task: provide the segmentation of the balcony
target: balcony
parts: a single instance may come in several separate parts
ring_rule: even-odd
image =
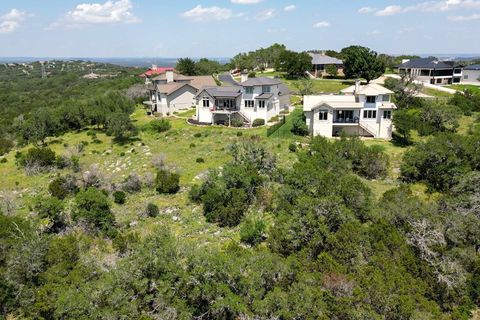
[[[355,117],[356,118],[337,118],[333,120],[333,123],[336,124],[358,124],[359,122],[359,118]]]

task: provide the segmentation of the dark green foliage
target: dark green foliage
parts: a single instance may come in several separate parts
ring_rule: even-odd
[[[417,129],[420,134],[424,136],[430,135],[439,132],[455,132],[458,126],[459,126],[458,121],[461,115],[461,111],[458,107],[449,105],[442,103],[427,103],[420,112],[418,121],[418,125]]]
[[[91,187],[86,190],[80,191],[75,198],[75,207],[72,213],[73,220],[77,222],[84,222],[93,231],[99,231],[104,233],[108,236],[112,236],[116,234],[115,225],[115,218],[110,209],[110,205],[107,196],[97,188]]]
[[[1,158],[0,161],[0,163],[6,163],[7,161],[7,159],[5,158]]]
[[[463,175],[478,167],[477,159],[478,159],[479,146],[478,137],[466,137],[453,134],[440,134],[424,142],[420,142],[416,146],[405,153],[403,162],[401,169],[402,179],[407,182],[424,181],[433,190],[444,191],[448,190],[457,183]]]
[[[385,72],[385,66],[384,61],[378,57],[377,53],[365,47],[357,46],[351,46],[346,48],[342,49],[341,53],[343,57],[344,67],[344,72],[346,77],[351,79],[358,78],[364,78],[368,82],[379,77]]]
[[[194,136],[196,138],[198,138],[202,137],[202,134],[200,133],[195,133]]]
[[[237,138],[238,137],[242,137],[243,136],[243,132],[240,131],[236,133]]]
[[[249,217],[241,224],[240,231],[240,237],[241,241],[247,244],[254,246],[262,242],[264,239],[266,229],[266,225],[264,221],[253,217]]]
[[[171,129],[171,123],[169,120],[165,119],[161,119],[159,120],[154,120],[150,122],[150,125],[153,131],[160,133],[165,132]]]
[[[48,229],[53,232],[58,232],[62,230],[65,226],[64,211],[64,206],[63,201],[55,197],[41,197],[36,199],[34,208],[41,219],[48,219],[51,223]]]
[[[113,136],[116,140],[120,141],[124,141],[124,140],[134,136],[137,132],[136,128],[131,120],[129,115],[125,113],[112,113],[107,119],[106,125],[107,129],[106,134]]]
[[[73,176],[67,176],[65,177],[58,177],[53,180],[49,183],[48,189],[51,195],[59,199],[63,199],[65,198],[70,194],[77,192],[76,178]]]
[[[198,163],[203,163],[206,161],[204,159],[200,157],[201,158],[197,158],[196,161]]]
[[[232,119],[230,124],[231,124],[232,127],[241,127],[245,124],[244,123],[241,119],[237,118],[233,118],[235,119]]]
[[[467,89],[463,92],[458,92],[450,99],[449,104],[456,106],[462,110],[465,115],[470,115],[474,112],[480,111],[480,94],[471,91]]]
[[[126,196],[125,192],[121,191],[115,191],[113,194],[114,201],[115,203],[120,205],[124,204],[126,200]]]
[[[175,67],[175,70],[179,73],[183,75],[189,76],[193,76],[196,75],[196,68],[195,61],[189,58],[180,58],[177,63]]]
[[[56,156],[54,151],[49,148],[38,148],[30,148],[25,154],[21,154],[17,157],[17,161],[20,165],[24,167],[31,166],[37,166],[44,169],[50,167],[54,166],[56,160]]]
[[[165,170],[158,170],[155,181],[155,186],[158,193],[163,194],[173,194],[177,193],[180,189],[179,182],[180,178],[179,174]]]
[[[157,217],[159,214],[159,210],[158,206],[152,203],[148,203],[147,207],[146,208],[146,212],[147,216],[152,217]]]
[[[284,50],[286,51],[281,52],[276,68],[279,71],[287,72],[286,77],[288,79],[294,79],[303,78],[306,71],[311,69],[312,63],[312,58],[309,54],[305,52],[299,53],[292,51]]]
[[[301,136],[305,136],[309,134],[308,128],[306,124],[306,119],[304,113],[300,113],[294,115],[293,123],[291,131],[293,134]]]
[[[0,156],[2,156],[10,151],[14,144],[13,143],[11,140],[5,138],[1,138],[0,136]]]
[[[296,143],[290,143],[288,149],[290,150],[288,151],[295,152],[297,151],[297,147]]]
[[[263,119],[255,119],[252,124],[253,128],[254,127],[264,126],[265,124],[265,120]]]
[[[211,75],[220,73],[224,71],[228,71],[228,68],[217,61],[204,58],[201,59],[195,63],[195,73],[198,75]]]

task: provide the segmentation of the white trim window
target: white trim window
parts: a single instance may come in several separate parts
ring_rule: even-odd
[[[271,93],[271,86],[262,86],[262,93]]]
[[[203,97],[203,107],[208,108],[210,105],[210,101],[208,97]]]
[[[363,113],[363,118],[366,119],[376,119],[377,115],[377,111],[375,110],[364,110]]]
[[[390,95],[383,95],[383,100],[382,98],[383,102],[389,102],[390,100]]]
[[[390,110],[384,110],[383,113],[383,118],[386,119],[391,119],[392,115],[392,111]]]
[[[264,100],[259,100],[258,103],[258,107],[261,108],[265,108],[266,104],[266,101]]]
[[[248,94],[253,94],[254,92],[254,87],[245,87],[245,93]]]
[[[254,100],[245,100],[244,102],[245,108],[253,108],[254,106]]]
[[[328,119],[328,111],[326,110],[320,110],[319,113],[319,120],[322,121],[327,121]]]
[[[366,103],[376,103],[376,96],[367,96],[366,99]]]

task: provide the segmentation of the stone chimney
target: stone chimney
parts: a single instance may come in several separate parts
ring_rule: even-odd
[[[174,82],[174,72],[172,70],[168,70],[167,72],[166,70],[166,77],[167,83],[171,83]]]
[[[356,79],[355,82],[355,89],[354,94],[355,94],[359,91],[360,87],[360,79]]]
[[[248,73],[246,72],[242,72],[241,75],[241,83],[246,82],[249,78]]]

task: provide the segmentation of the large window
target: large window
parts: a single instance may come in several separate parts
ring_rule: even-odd
[[[375,103],[376,101],[376,96],[367,96],[367,103]]]
[[[245,87],[245,93],[248,94],[253,94],[254,90],[254,87]]]
[[[271,93],[271,87],[269,86],[262,86],[262,93]]]
[[[383,102],[389,102],[390,100],[390,96],[388,95],[383,95]]]
[[[375,110],[364,110],[363,117],[365,119],[376,119],[377,115],[377,111]]]
[[[320,110],[319,113],[319,120],[324,121],[328,120],[328,111],[322,110]]]
[[[386,119],[391,119],[392,111],[390,110],[384,110],[383,113],[383,118]]]
[[[254,106],[254,100],[246,100],[244,101],[245,107],[246,108],[253,108]]]
[[[265,108],[266,103],[265,100],[259,100],[258,103],[258,107],[261,108]]]
[[[210,101],[208,97],[203,97],[203,107],[209,107],[210,105]]]

